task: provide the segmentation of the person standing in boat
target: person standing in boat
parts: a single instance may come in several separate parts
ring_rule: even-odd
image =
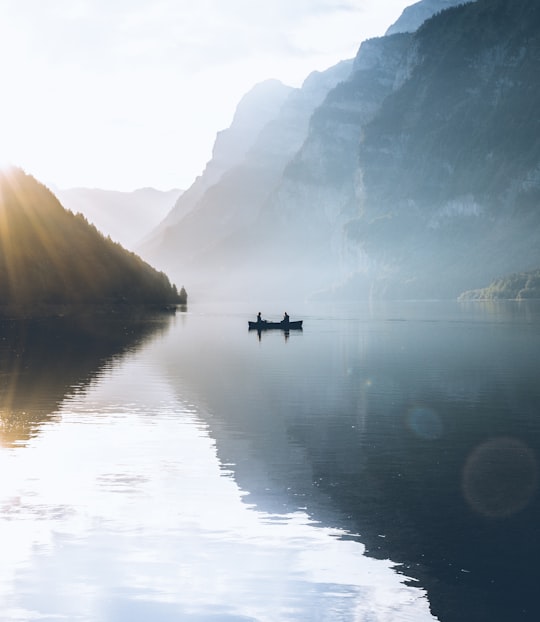
[[[287,324],[289,323],[289,316],[287,312],[285,312],[284,315],[282,322],[282,323]]]
[[[261,312],[258,312],[257,317],[257,323],[261,323],[263,321],[262,319]]]

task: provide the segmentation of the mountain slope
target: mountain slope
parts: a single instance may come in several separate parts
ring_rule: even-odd
[[[301,90],[292,92],[275,119],[268,123],[241,161],[224,172],[218,181],[204,189],[188,213],[176,214],[154,239],[154,245],[141,246],[141,253],[165,270],[174,271],[179,266],[193,277],[209,296],[248,297],[265,294],[272,298],[309,295],[315,291],[339,286],[345,296],[387,295],[403,278],[395,266],[404,259],[401,252],[394,257],[393,238],[379,231],[381,224],[377,209],[380,196],[372,173],[378,166],[378,157],[371,163],[364,161],[369,157],[368,134],[376,135],[378,119],[388,102],[397,101],[400,107],[398,117],[414,106],[423,91],[407,86],[422,69],[423,55],[438,57],[452,63],[453,53],[448,45],[443,53],[437,50],[439,35],[444,45],[445,37],[440,33],[434,36],[432,49],[421,48],[419,34],[405,33],[364,41],[354,62],[339,65],[337,80],[330,71],[311,77]],[[452,0],[424,0],[410,8],[415,10],[397,23],[394,29],[407,31],[425,19],[456,3]],[[454,89],[451,68],[442,63],[440,70],[447,94]],[[380,149],[381,153],[391,152],[405,140],[398,135]],[[396,125],[391,112],[381,125],[386,130]],[[438,15],[419,29],[428,31],[442,15]],[[411,270],[413,280],[422,267],[418,262]],[[315,97],[309,91],[317,82],[321,83]],[[391,288],[387,279],[388,272],[396,276]],[[347,292],[340,286],[345,282],[351,284]],[[406,235],[409,227],[399,223]],[[384,162],[381,186],[384,191]],[[404,276],[410,282],[411,273]]]
[[[216,292],[228,279],[228,265],[238,259],[245,268],[249,263],[249,256],[242,255],[243,233],[250,239],[260,211],[278,183],[285,167],[304,141],[312,112],[324,99],[329,90],[349,75],[352,62],[345,61],[323,72],[313,72],[300,89],[289,90],[288,96],[271,118],[266,117],[264,126],[251,135],[251,144],[238,161],[230,160],[229,167],[222,167],[220,177],[210,184],[207,179],[207,170],[213,170],[218,164],[212,160],[204,174],[179,200],[174,210],[139,249],[142,255],[174,276],[179,268],[190,276],[190,290],[198,287],[201,295],[222,296]],[[239,243],[228,241],[232,235]],[[220,135],[214,151],[215,160]],[[194,194],[197,201],[191,203]]]
[[[434,15],[449,8],[476,0],[422,0],[405,8],[401,16],[385,33],[387,36],[395,34],[408,32],[409,33],[415,32],[424,22]]]
[[[0,305],[31,307],[42,304],[118,303],[141,304],[159,304],[179,302],[177,291],[164,274],[158,272],[135,255],[103,236],[81,216],[65,210],[54,195],[44,186],[22,171],[14,168],[0,172]]]
[[[455,298],[464,290],[475,289],[504,274],[534,270],[540,265],[540,115],[540,85],[536,77],[540,59],[540,5],[532,0],[478,0],[437,13],[413,34],[397,34],[363,43],[349,79],[333,88],[313,115],[305,141],[283,170],[283,175],[263,204],[253,225],[234,230],[213,249],[202,249],[197,259],[203,266],[219,266],[224,295],[303,297],[319,291],[334,298]]]
[[[202,174],[197,178],[187,191],[182,194],[169,212],[155,228],[146,235],[139,248],[145,255],[163,263],[162,254],[167,254],[167,250],[162,248],[172,237],[171,231],[181,220],[190,215],[207,192],[212,192],[212,187],[219,182],[225,174],[241,164],[257,139],[259,134],[269,121],[277,116],[281,107],[293,89],[276,80],[268,80],[254,86],[239,102],[231,125],[228,129],[218,132],[213,149],[212,157]]]
[[[371,268],[365,271],[377,295],[453,297],[503,274],[531,269],[540,265],[540,142],[540,89],[536,74],[540,57],[540,5],[532,0],[479,0],[475,3],[451,9],[426,23],[414,37],[410,52],[416,59],[414,69],[399,90],[386,99],[376,118],[364,129],[364,139],[358,154],[365,192],[362,216],[348,226],[349,239],[370,258]]]

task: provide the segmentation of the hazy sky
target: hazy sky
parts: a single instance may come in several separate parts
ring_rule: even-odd
[[[16,163],[42,181],[62,187],[83,186],[123,190],[151,186],[161,189],[188,188],[210,157],[216,132],[229,126],[239,99],[256,83],[271,77],[297,87],[312,70],[322,70],[343,59],[353,57],[363,39],[382,35],[412,0],[0,0],[0,161]]]

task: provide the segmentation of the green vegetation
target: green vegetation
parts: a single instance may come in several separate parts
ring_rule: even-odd
[[[513,300],[540,299],[540,269],[535,271],[516,273],[494,280],[488,287],[464,292],[459,298],[461,300]]]
[[[181,291],[180,289],[178,304],[185,305],[187,304],[188,295],[184,287],[182,285]]]
[[[80,214],[75,215],[63,208],[55,196],[45,186],[19,169],[12,168],[0,172],[0,306],[18,309],[38,308],[48,305],[173,305],[182,303],[182,298],[164,273],[157,271],[137,256],[103,235]]]

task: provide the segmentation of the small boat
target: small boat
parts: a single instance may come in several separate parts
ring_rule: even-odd
[[[261,320],[263,321],[248,321],[249,329],[261,331],[259,330],[279,329],[287,331],[290,330],[302,330],[303,320],[291,321],[292,320],[276,322]]]

